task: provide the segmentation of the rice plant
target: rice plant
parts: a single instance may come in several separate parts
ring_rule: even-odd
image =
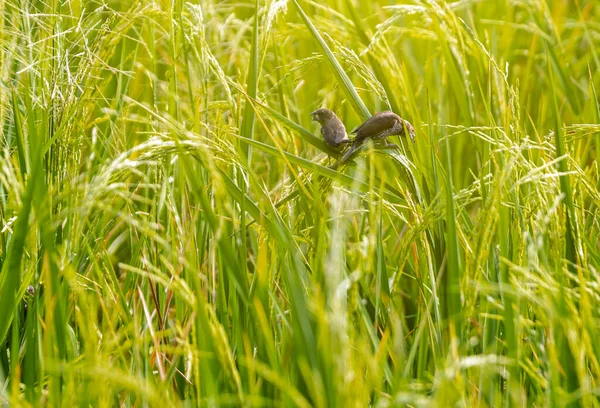
[[[408,0],[400,2],[343,0],[164,1],[116,0],[63,1],[3,0],[0,7],[0,406],[296,406],[301,407],[394,406],[598,406],[600,393],[600,181],[597,158],[600,147],[600,4],[597,0],[456,0]],[[392,110],[414,126],[415,139],[389,137],[396,147],[365,143],[349,161],[324,142],[310,114],[318,108],[332,109],[350,131],[377,112]]]

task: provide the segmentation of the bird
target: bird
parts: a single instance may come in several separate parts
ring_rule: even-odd
[[[332,110],[321,108],[311,112],[312,121],[317,121],[321,126],[321,134],[326,144],[333,149],[338,151],[343,149],[344,146],[352,141],[348,136],[345,126],[341,120],[336,115]]]
[[[344,162],[349,158],[353,151],[359,147],[365,142],[370,139],[374,141],[384,141],[389,136],[393,135],[406,136],[406,130],[412,142],[416,141],[415,140],[414,128],[409,122],[403,119],[398,115],[390,111],[384,111],[375,114],[352,131],[351,134],[356,134],[351,146],[340,161]]]

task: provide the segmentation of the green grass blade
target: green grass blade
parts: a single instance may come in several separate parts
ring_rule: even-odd
[[[358,182],[353,178],[345,174],[328,167],[323,166],[310,160],[299,157],[287,152],[284,152],[285,159],[291,163],[299,165],[320,175],[336,181],[343,185],[350,187],[358,187],[358,190],[365,193],[371,191],[371,189],[369,185],[363,182]],[[258,149],[271,155],[280,157],[281,153],[276,148],[257,141],[243,138],[246,143],[250,144]],[[404,202],[404,200],[393,192],[386,192],[384,194],[385,198],[397,202]]]
[[[460,339],[461,320],[460,317],[462,308],[461,303],[460,285],[461,277],[460,259],[458,235],[456,225],[456,218],[452,176],[453,172],[451,155],[453,154],[447,137],[446,140],[446,172],[445,176],[446,218],[446,252],[448,260],[447,273],[447,285],[445,289],[447,298],[448,317]]]
[[[365,106],[348,76],[335,57],[335,56],[301,7],[297,0],[293,0],[293,3],[304,23],[321,48],[327,60],[331,66],[333,73],[353,108],[356,114],[360,116],[364,120],[370,117],[372,115],[366,106]]]
[[[268,106],[257,101],[256,104],[265,111],[272,117],[284,125],[285,127],[298,133],[302,139],[322,151],[333,157],[341,157],[340,153],[328,147],[323,140],[317,137],[311,132]]]
[[[15,90],[12,91],[12,104],[15,126],[16,139],[17,145],[17,149],[19,160],[20,167],[23,178],[25,174],[30,172],[30,164],[28,158],[27,142],[25,140],[23,123],[20,111],[18,104],[18,98],[17,94]]]
[[[564,159],[557,162],[558,169],[561,174],[560,179],[560,183],[561,191],[564,195],[564,201],[566,212],[566,258],[573,266],[578,264],[577,252],[576,248],[578,239],[577,223],[572,189],[568,173],[567,161]],[[561,121],[561,117],[557,97],[555,91],[552,71],[549,65],[549,74],[553,91],[554,123],[554,137],[556,153],[556,157],[562,157],[567,154],[563,134],[563,125]]]
[[[257,93],[259,74],[259,45],[258,36],[259,24],[258,26],[259,15],[258,0],[255,1],[255,14],[253,20],[252,40],[251,44],[249,65],[246,82],[246,91],[248,96],[253,99],[256,99]],[[242,136],[253,139],[254,135],[254,126],[256,115],[253,106],[248,100],[244,107],[243,117],[240,131]],[[252,151],[251,146],[245,145],[244,149],[248,162],[251,163]]]
[[[572,189],[569,178],[566,158],[558,162],[558,169],[561,174],[560,179],[560,187],[563,197],[565,215],[565,258],[569,262],[568,266],[572,271],[579,264],[577,255],[578,235]],[[557,321],[559,328],[555,335],[557,344],[560,362],[563,369],[567,392],[574,392],[580,387],[576,369],[576,362],[568,343],[567,334],[562,330],[561,321]],[[549,74],[553,97],[553,104],[555,115],[554,129],[556,157],[565,157],[566,151],[563,133],[563,127],[556,93],[551,65],[549,64]],[[565,290],[570,285],[562,270],[562,265],[557,265],[558,276],[562,276],[562,283],[559,289],[563,295],[559,297],[557,306],[559,315],[568,316]],[[567,406],[577,406],[574,402]]]

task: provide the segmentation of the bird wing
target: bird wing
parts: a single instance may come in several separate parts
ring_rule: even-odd
[[[336,132],[336,136],[335,140],[337,144],[350,140],[345,130],[345,128],[341,128]]]
[[[332,126],[333,132],[333,137],[335,144],[339,144],[343,142],[344,142],[344,140],[348,139],[348,135],[347,135],[345,126],[342,121],[337,118],[336,117],[335,126]]]
[[[355,134],[363,127],[366,122],[363,122],[362,124],[353,129],[350,133],[351,134]]]
[[[351,132],[357,134],[357,139],[361,140],[369,137],[373,137],[394,126],[395,122],[399,120],[399,117],[395,113],[389,111],[381,112],[374,115],[368,119],[361,125]]]

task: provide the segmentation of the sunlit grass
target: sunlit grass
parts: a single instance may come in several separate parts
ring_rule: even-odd
[[[321,4],[303,0],[230,2],[28,2],[9,0],[0,4],[0,121],[0,405],[21,406],[404,406],[596,406],[600,388],[600,250],[598,151],[600,144],[600,4],[596,1],[413,1],[402,4],[332,0]],[[391,109],[415,125],[416,144],[394,138],[401,150],[364,147],[354,163],[337,164],[340,154],[324,145],[309,113],[320,107],[332,108],[350,130],[375,112]]]

